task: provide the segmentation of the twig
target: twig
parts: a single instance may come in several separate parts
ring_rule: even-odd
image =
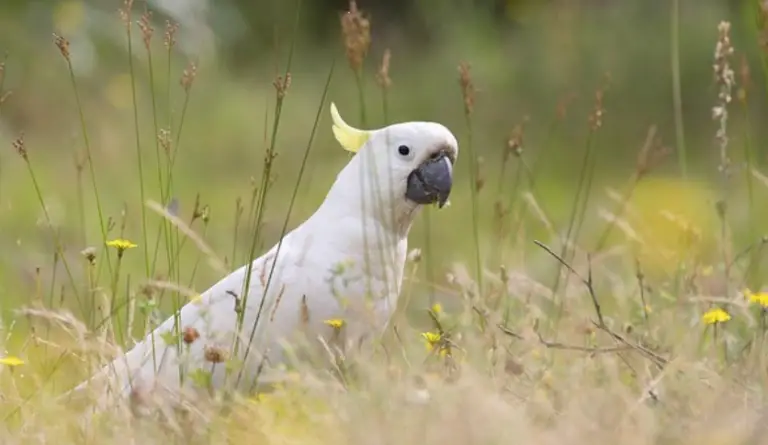
[[[741,258],[745,256],[754,249],[763,245],[768,244],[768,236],[762,236],[760,239],[753,243],[752,243],[739,252],[733,257],[728,266],[729,268],[734,266],[736,262],[738,262]]]
[[[506,327],[501,324],[497,324],[497,327],[505,334],[512,337],[520,340],[524,340],[524,337],[512,331],[508,328]]]
[[[585,278],[580,274],[569,264],[565,260],[546,245],[538,240],[534,240],[534,243],[545,251],[557,260],[578,278],[579,278],[586,287],[590,296],[599,322],[601,326],[605,326],[605,324],[601,308],[595,294],[592,277],[591,254],[587,254],[588,263],[589,265],[587,278]]]
[[[636,276],[639,288],[640,293],[640,297],[643,311],[644,320],[648,323],[648,306],[646,302],[645,295],[645,277],[641,267],[640,263],[636,258]]]
[[[629,345],[609,347],[588,347],[564,344],[565,343],[547,341],[537,332],[538,339],[541,344],[548,348],[555,349],[579,351],[593,353],[612,353],[630,350],[633,348]]]
[[[589,262],[588,276],[585,278],[573,269],[574,268],[547,246],[538,240],[534,240],[535,244],[544,250],[556,259],[564,266],[580,279],[587,289],[592,300],[598,320],[591,322],[594,326],[610,335],[613,339],[625,345],[629,349],[633,349],[641,353],[652,360],[659,368],[663,368],[669,361],[647,348],[639,344],[633,343],[609,328],[605,323],[594,289],[592,277],[592,269],[589,253],[588,256],[588,264]],[[567,349],[581,348],[579,347],[568,347]],[[540,340],[546,345],[540,337]],[[566,346],[556,343],[557,345]]]
[[[663,368],[669,361],[646,347],[629,341],[619,334],[613,331],[606,326],[602,326],[597,323],[593,322],[593,325],[597,328],[607,333],[616,340],[624,344],[632,349],[635,349],[654,361],[659,368]]]

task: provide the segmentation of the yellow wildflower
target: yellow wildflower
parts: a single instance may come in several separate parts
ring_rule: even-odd
[[[439,355],[444,356],[448,353],[448,348],[444,344],[443,338],[441,334],[436,332],[424,332],[420,335],[424,338],[426,347],[428,351],[433,351],[435,347],[439,347]]]
[[[329,326],[330,326],[335,329],[341,329],[345,322],[341,319],[327,319],[329,320],[324,320],[324,323]]]
[[[703,323],[708,324],[722,323],[731,319],[731,316],[724,310],[720,308],[714,308],[707,311],[702,317]]]
[[[431,309],[435,314],[439,314],[442,313],[442,307],[440,303],[434,303],[431,308]]]
[[[109,241],[105,244],[109,247],[117,248],[119,254],[124,251],[128,249],[137,247],[137,245],[128,240],[122,239],[116,239]]]
[[[751,303],[755,303],[765,308],[768,308],[768,292],[763,292],[753,293],[747,289],[744,292],[744,294],[748,299]]]
[[[25,364],[25,362],[21,359],[17,357],[13,356],[7,356],[0,358],[0,364],[5,365],[10,367],[14,367],[19,366]]]

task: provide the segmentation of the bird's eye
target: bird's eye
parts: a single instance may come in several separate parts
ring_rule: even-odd
[[[408,146],[404,145],[400,145],[398,148],[398,153],[402,156],[408,156],[410,153],[410,149]]]

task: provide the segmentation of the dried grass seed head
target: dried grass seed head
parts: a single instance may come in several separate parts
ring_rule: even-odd
[[[507,140],[507,148],[504,153],[503,160],[505,163],[508,158],[511,155],[518,157],[522,155],[524,147],[524,126],[528,121],[528,117],[526,116],[521,123],[516,124]]]
[[[81,251],[81,253],[91,265],[95,264],[96,255],[96,251],[97,252],[95,247],[87,247]]]
[[[68,40],[54,32],[53,36],[55,45],[59,48],[61,55],[66,59],[64,60],[70,61],[70,45]]]
[[[735,84],[735,74],[730,64],[730,59],[734,51],[730,37],[731,24],[725,20],[718,24],[718,39],[715,47],[713,68],[715,80],[718,86],[718,93],[716,104],[712,110],[713,119],[717,120],[719,124],[716,134],[716,138],[719,144],[720,156],[719,172],[726,178],[730,172],[730,159],[727,152],[728,138],[727,134],[728,106],[732,99],[732,89]]]
[[[175,37],[179,27],[177,23],[166,20],[165,32],[164,39],[164,43],[167,49],[172,49],[175,45],[176,42]]]
[[[758,39],[758,43],[763,52],[768,54],[768,0],[761,0],[759,4],[757,22],[758,32],[759,30]]]
[[[181,78],[180,83],[185,92],[188,94],[195,80],[197,73],[197,66],[195,62],[190,62],[186,69],[184,70]]]
[[[468,116],[472,114],[474,108],[475,98],[475,90],[471,76],[470,70],[470,66],[466,61],[461,61],[458,68],[459,72],[459,80],[462,92],[464,102],[465,114]]]
[[[193,327],[187,326],[183,331],[182,338],[185,344],[191,344],[199,338],[200,334],[198,330]]]
[[[206,346],[204,354],[205,360],[211,363],[221,363],[227,360],[227,353],[224,349],[214,346]]]
[[[388,47],[384,53],[382,58],[382,62],[380,67],[376,76],[376,80],[378,84],[383,90],[387,90],[391,87],[392,83],[391,79],[389,75],[390,66],[391,58],[391,51]]]
[[[592,112],[589,116],[589,124],[592,130],[594,131],[602,127],[603,119],[605,112],[603,104],[604,98],[604,89],[598,89],[595,94],[595,98],[594,107]]]
[[[287,93],[287,92],[290,87],[292,78],[290,71],[284,76],[286,77],[281,76],[277,76],[277,78],[273,81],[273,85],[277,93],[278,99],[283,99]]]
[[[351,68],[358,73],[361,71],[365,57],[370,46],[371,41],[370,34],[370,21],[364,17],[358,8],[355,0],[351,0],[349,4],[349,11],[342,15],[341,20],[342,33],[344,41],[346,56]]]
[[[25,160],[29,159],[28,158],[27,151],[25,146],[24,137],[24,133],[21,133],[17,139],[13,141],[13,146],[17,153]]]
[[[151,24],[152,12],[146,9],[137,23],[141,31],[144,44],[147,49],[149,49],[154,31],[154,29]]]
[[[171,133],[170,129],[160,129],[158,136],[158,141],[165,151],[166,155],[170,156],[171,152]]]
[[[119,9],[120,18],[124,23],[130,32],[131,19],[130,21],[134,0],[124,0],[123,4],[123,8]]]

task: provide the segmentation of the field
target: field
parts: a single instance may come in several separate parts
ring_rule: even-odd
[[[465,2],[415,2],[401,23],[369,14],[365,4],[333,12],[324,38],[313,38],[315,6],[306,0],[257,2],[263,15],[209,5],[207,20],[177,23],[143,3],[66,0],[46,6],[0,5],[0,48],[8,51],[0,70],[0,286],[0,442],[4,444],[65,443],[466,444],[534,443],[766,444],[768,372],[768,289],[763,281],[766,271],[768,168],[765,149],[768,94],[768,5],[761,1],[726,2],[671,0],[653,8],[643,1],[508,1],[503,20]],[[449,207],[425,207],[410,232],[409,254],[398,309],[381,340],[329,367],[297,362],[288,381],[264,393],[216,393],[172,411],[137,413],[125,408],[104,414],[84,427],[88,401],[64,402],[60,396],[222,277],[261,254],[313,213],[350,157],[333,138],[329,109],[333,101],[349,124],[366,129],[415,119],[442,122],[458,137],[460,149]],[[253,40],[231,44],[234,35],[249,27]]]

